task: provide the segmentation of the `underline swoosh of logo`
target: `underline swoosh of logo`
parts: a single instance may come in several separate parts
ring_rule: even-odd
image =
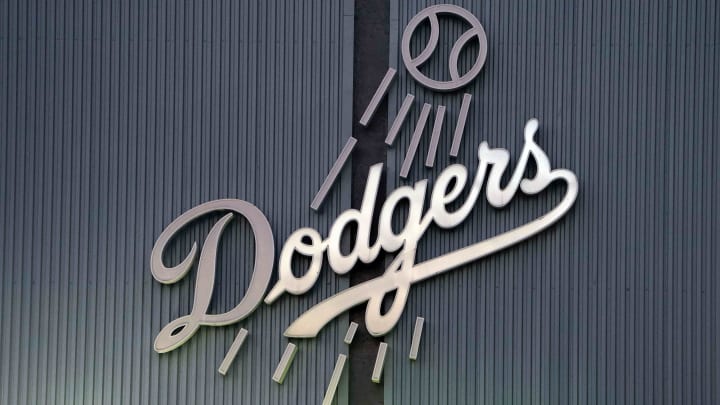
[[[567,190],[561,202],[546,214],[526,224],[490,238],[430,260],[414,265],[411,272],[411,284],[436,276],[457,267],[482,258],[518,243],[537,234],[550,226],[564,216],[572,206],[578,194],[578,186],[577,179],[573,173],[567,170],[562,169],[553,171],[553,180],[562,179],[567,183]],[[355,306],[367,301],[374,296],[394,291],[398,286],[391,272],[362,283],[336,294],[314,306],[297,318],[284,332],[285,337],[300,338],[313,338],[333,319]]]

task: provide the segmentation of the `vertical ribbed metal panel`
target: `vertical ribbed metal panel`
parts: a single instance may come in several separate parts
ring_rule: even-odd
[[[342,344],[348,318],[332,324],[315,340],[298,342],[299,352],[283,386],[270,380],[287,342],[281,335],[285,327],[309,306],[347,286],[347,279],[324,275],[308,296],[283,298],[272,306],[263,305],[242,324],[223,328],[203,328],[186,345],[160,356],[151,349],[154,337],[167,322],[191,310],[195,271],[176,285],[164,286],[153,280],[149,270],[149,255],[157,235],[178,215],[197,204],[216,198],[241,198],[256,204],[267,216],[273,228],[278,251],[285,238],[297,227],[309,225],[324,233],[341,208],[349,207],[349,171],[332,191],[320,215],[310,210],[309,203],[351,131],[353,2],[242,1],[73,1],[1,0],[0,5],[0,325],[0,404],[176,404],[287,404],[320,402]],[[235,220],[223,238],[211,311],[217,313],[233,308],[245,292],[252,267],[253,240],[245,220]],[[200,243],[217,217],[202,219],[179,238],[165,260],[177,263],[195,240]],[[240,326],[251,333],[226,378],[216,371]],[[339,403],[346,403],[347,382],[342,380]]]
[[[485,27],[489,44],[488,60],[478,79],[466,91],[474,96],[458,160],[475,172],[479,142],[508,149],[515,163],[524,142],[521,129],[529,118],[538,117],[542,126],[536,138],[555,166],[574,170],[580,181],[580,194],[573,209],[557,225],[527,241],[471,265],[413,286],[405,313],[396,330],[386,338],[390,349],[385,376],[386,404],[472,404],[719,403],[720,332],[718,260],[720,191],[718,174],[720,98],[720,5],[715,1],[460,1]],[[390,62],[401,74],[390,96],[390,121],[409,91],[418,97],[410,119],[417,120],[422,101],[448,106],[434,170],[422,166],[430,143],[430,120],[407,182],[397,177],[414,125],[406,125],[388,156],[388,189],[436,175],[455,159],[447,158],[463,92],[437,94],[423,89],[407,74],[398,51],[404,25],[429,1],[392,1]],[[493,209],[482,197],[464,225],[450,231],[432,228],[418,247],[418,262],[509,230],[550,210],[565,192],[557,186],[536,197],[518,197],[503,210]],[[467,28],[452,23],[444,30],[441,18],[440,46],[424,71],[447,80],[447,56],[453,40]],[[425,324],[417,362],[407,360],[415,317],[424,316]],[[420,49],[428,34],[413,42]]]

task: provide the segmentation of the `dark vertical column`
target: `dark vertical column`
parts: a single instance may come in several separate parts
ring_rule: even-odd
[[[389,58],[389,4],[384,0],[355,0],[354,68],[353,83],[354,90],[353,111],[353,136],[357,138],[358,142],[352,158],[352,207],[360,208],[370,165],[386,161],[386,146],[383,141],[387,133],[387,101],[382,101],[368,127],[361,126],[358,122],[388,68]],[[349,375],[349,404],[383,404],[383,386],[371,381],[371,375],[380,340],[369,335],[364,325],[365,306],[359,306],[350,311],[350,319],[361,325],[350,348]],[[383,274],[384,268],[381,254],[376,263],[358,266],[351,272],[350,284],[355,285]],[[377,217],[380,206],[385,198],[385,176],[383,175],[378,196],[373,223],[377,223]]]

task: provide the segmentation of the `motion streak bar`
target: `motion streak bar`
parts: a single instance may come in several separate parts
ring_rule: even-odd
[[[462,102],[458,120],[454,134],[451,148],[450,155],[454,157],[457,157],[459,150],[460,145],[463,135],[468,114],[470,104],[472,97],[470,94],[465,93]]]
[[[395,118],[386,138],[385,143],[388,145],[392,145],[401,128],[405,121],[406,116],[413,104],[414,99],[414,95],[410,94],[407,94]]]
[[[219,374],[225,375],[232,364],[239,350],[243,344],[248,334],[248,330],[241,328],[233,342],[230,347],[218,370]]]
[[[323,400],[322,405],[328,405],[332,404],[337,388],[340,379],[343,371],[347,356],[343,354],[339,354],[338,358],[329,383]]]
[[[417,359],[418,351],[422,333],[424,322],[424,318],[417,316],[414,328],[411,346],[409,357],[412,361]]]
[[[383,97],[387,92],[388,88],[395,76],[396,70],[392,68],[388,68],[388,70],[378,87],[359,122],[362,125],[366,127],[374,114],[379,104]]]
[[[346,335],[344,339],[344,343],[349,344],[351,344],[353,340],[358,327],[358,324],[352,321],[346,333]]]
[[[431,105],[426,103],[425,103],[422,110],[414,131],[412,139],[401,167],[400,177],[405,178],[407,177],[415,155],[431,109]]]
[[[343,148],[341,152],[321,186],[315,197],[311,203],[311,208],[317,211],[324,200],[327,194],[334,183],[342,168],[345,164],[353,149],[357,141],[354,137],[350,137]]]
[[[388,344],[384,342],[381,342],[378,351],[373,371],[372,378],[372,382],[376,383],[380,383],[383,371],[385,358],[386,356]]]
[[[295,356],[297,349],[296,345],[292,343],[289,343],[286,348],[284,353],[272,377],[273,381],[279,384],[283,383],[288,371],[291,364]]]
[[[445,113],[445,106],[439,105],[436,114],[435,121],[433,127],[430,146],[428,152],[425,164],[428,167],[433,167],[435,161],[437,149],[442,127],[444,117]]]

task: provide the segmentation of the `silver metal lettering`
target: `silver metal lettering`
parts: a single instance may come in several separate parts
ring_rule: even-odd
[[[323,253],[327,250],[328,260],[333,271],[339,274],[343,274],[352,269],[355,265],[358,259],[366,263],[371,263],[379,255],[382,245],[379,241],[370,247],[370,228],[381,175],[382,164],[371,167],[368,178],[362,205],[360,210],[352,209],[346,211],[337,218],[331,228],[330,234],[327,240],[322,241],[318,232],[311,228],[302,228],[293,233],[287,240],[282,250],[279,263],[278,276],[278,281],[265,298],[265,304],[271,304],[285,292],[297,295],[305,293],[313,286],[319,275],[322,263]],[[357,222],[358,228],[354,248],[350,254],[344,256],[341,250],[341,237],[345,227],[351,222]],[[296,252],[312,258],[310,267],[303,277],[295,277],[290,266],[292,255]],[[311,244],[303,242],[303,238],[310,238]]]
[[[231,211],[215,224],[207,237],[199,258],[193,306],[190,314],[176,319],[165,326],[158,334],[154,343],[154,349],[161,354],[176,349],[189,340],[202,325],[221,326],[235,323],[249,316],[260,303],[269,283],[272,273],[274,258],[274,243],[272,231],[266,218],[258,208],[246,201],[231,199],[223,199],[204,203],[189,210],[177,218],[163,231],[156,242],[151,254],[150,266],[154,279],[165,284],[172,284],[183,278],[192,267],[197,251],[197,243],[193,244],[190,252],[181,263],[173,267],[167,267],[163,264],[162,256],[166,246],[182,228],[195,220],[212,212],[221,211]],[[224,229],[236,213],[244,216],[250,224],[255,237],[255,264],[247,293],[235,308],[222,314],[208,314],[207,310],[213,293],[218,243]]]
[[[502,149],[490,149],[484,142],[480,147],[478,153],[479,164],[477,174],[466,201],[457,211],[450,213],[446,211],[446,205],[458,197],[466,180],[466,171],[463,166],[453,165],[441,174],[433,191],[430,210],[421,218],[421,212],[425,195],[426,179],[415,184],[415,188],[402,187],[393,192],[387,199],[380,214],[378,240],[384,250],[390,253],[402,248],[383,276],[365,282],[343,291],[317,304],[294,321],[284,332],[287,337],[314,337],[328,322],[356,305],[367,302],[366,321],[370,334],[377,336],[383,335],[393,328],[404,309],[410,285],[448,271],[454,268],[487,256],[535,235],[560,219],[572,207],[578,192],[577,177],[566,169],[552,169],[547,156],[534,141],[534,135],[539,126],[538,120],[531,119],[525,127],[525,146],[510,181],[503,189],[500,185],[500,179],[509,159],[509,153]],[[524,225],[466,247],[418,264],[414,264],[416,244],[432,221],[444,228],[455,226],[465,219],[475,204],[487,175],[487,201],[497,207],[503,207],[512,199],[518,189],[530,196],[542,191],[553,181],[563,181],[567,186],[565,195],[557,206],[544,215]],[[394,234],[390,223],[395,205],[401,198],[406,198],[411,202],[405,229],[399,234]],[[390,310],[383,314],[379,309],[384,295],[395,290],[395,298]],[[523,178],[528,160],[531,154],[537,165],[537,172],[533,178]],[[451,190],[447,189],[452,179],[456,179],[456,184]]]

